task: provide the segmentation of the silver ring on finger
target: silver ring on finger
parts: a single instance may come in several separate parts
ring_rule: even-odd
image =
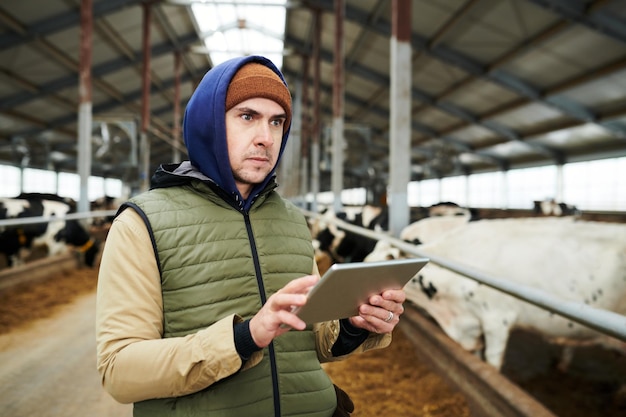
[[[389,314],[387,318],[383,320],[386,322],[390,322],[394,317],[394,313],[390,311],[389,310]]]

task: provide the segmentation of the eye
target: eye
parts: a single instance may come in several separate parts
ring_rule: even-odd
[[[253,116],[249,113],[242,113],[240,117],[245,120],[249,121],[253,119]]]
[[[273,119],[271,122],[272,126],[278,127],[282,127],[284,124],[285,120],[281,118],[277,119]]]

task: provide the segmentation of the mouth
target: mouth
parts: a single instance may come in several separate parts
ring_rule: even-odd
[[[252,156],[246,159],[252,164],[256,166],[262,166],[267,165],[270,163],[270,159],[268,157],[260,156]]]
[[[269,156],[265,155],[251,155],[246,159],[259,163],[266,163],[270,162],[270,160]]]

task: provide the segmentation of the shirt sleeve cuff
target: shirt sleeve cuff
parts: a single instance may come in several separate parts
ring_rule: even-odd
[[[351,353],[368,338],[369,334],[367,330],[353,326],[348,319],[340,319],[340,328],[339,335],[331,350],[333,355],[337,357]]]
[[[340,319],[340,332],[344,333],[349,336],[356,337],[361,337],[365,335],[370,333],[366,330],[361,328],[358,328],[352,325],[349,319]]]
[[[243,322],[234,324],[234,339],[235,347],[238,353],[243,361],[247,361],[251,357],[254,352],[261,350],[255,343],[252,337],[250,330],[250,320],[246,320]]]

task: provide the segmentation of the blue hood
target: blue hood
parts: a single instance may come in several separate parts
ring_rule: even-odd
[[[243,199],[236,187],[229,161],[226,137],[225,114],[225,104],[227,91],[231,80],[239,68],[249,62],[258,62],[273,70],[281,79],[287,85],[282,74],[270,60],[261,56],[249,56],[231,59],[216,66],[207,72],[191,97],[186,107],[183,123],[183,134],[191,164],[239,202],[244,200],[243,208],[247,210],[256,197],[265,187],[275,175],[276,165],[263,182],[254,187],[247,200]],[[290,129],[288,128],[283,135],[281,147],[277,160],[277,165],[282,157],[287,141]]]

